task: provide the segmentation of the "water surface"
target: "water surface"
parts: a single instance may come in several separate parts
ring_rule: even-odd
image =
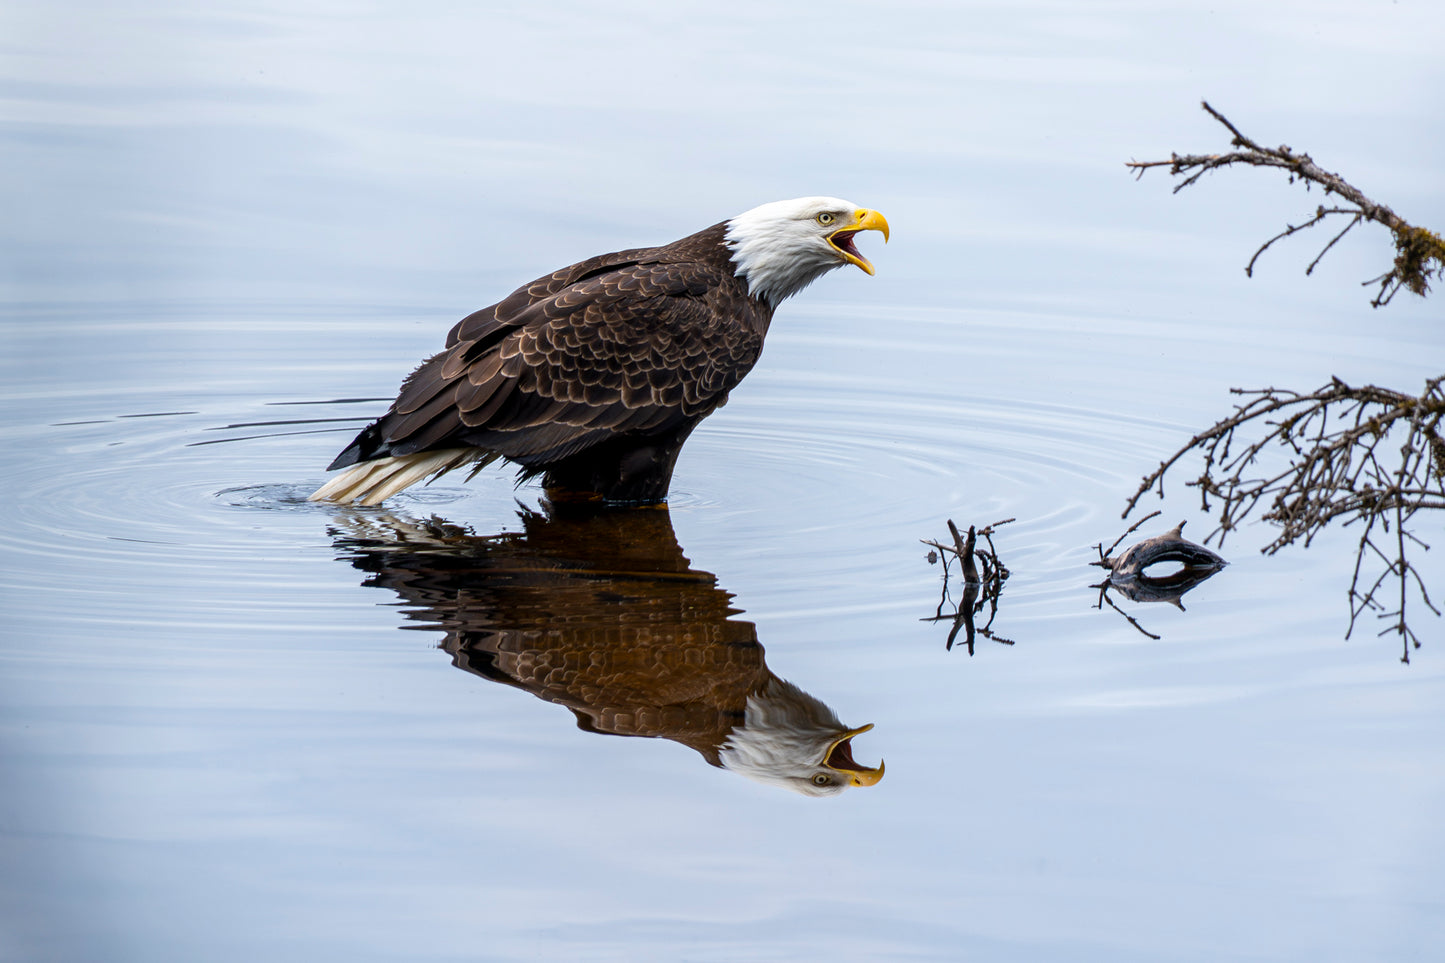
[[[826,948],[859,959],[1159,960],[1428,958],[1445,921],[1440,621],[1426,618],[1412,665],[1368,626],[1345,640],[1352,532],[1266,559],[1267,529],[1245,528],[1221,549],[1231,565],[1174,606],[1121,604],[1157,641],[1097,601],[1094,545],[1114,541],[1125,499],[1162,456],[1229,408],[1232,385],[1311,387],[1336,376],[1412,390],[1440,371],[1439,306],[1415,298],[1372,313],[1359,285],[1390,257],[1383,238],[1351,237],[1308,279],[1309,244],[1272,253],[1251,281],[1239,270],[1259,242],[1316,201],[1261,178],[1218,176],[1175,198],[1161,176],[1132,183],[1123,160],[1225,145],[1195,104],[1202,94],[1265,142],[1287,139],[1422,223],[1440,223],[1439,124],[1431,124],[1443,16],[1425,4],[1357,5],[835,5],[827,20],[777,7],[561,6],[527,14],[437,3],[396,12],[237,6],[15,8],[6,46],[3,150],[17,177],[3,234],[4,598],[0,954],[13,959],[794,959]],[[537,275],[594,252],[675,238],[765,200],[824,191],[885,211],[893,243],[861,240],[879,276],[837,272],[782,308],[759,368],[683,449],[669,511],[592,542],[546,518],[539,494],[500,469],[411,491],[372,511],[305,503],[327,463],[458,318]],[[854,764],[887,766],[883,779],[817,799],[728,767],[724,747],[752,688],[776,678],[805,693],[849,729]],[[939,576],[918,540],[1011,517],[995,541],[1012,572],[993,628],[1016,643],[946,651]],[[1146,533],[1212,527],[1179,475]],[[629,693],[599,697],[602,673]]]

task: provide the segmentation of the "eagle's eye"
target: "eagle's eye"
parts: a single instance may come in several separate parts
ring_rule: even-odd
[[[821,787],[829,784],[831,780],[828,775],[820,773],[812,777],[812,782],[816,785]],[[825,217],[831,219],[832,215],[820,215],[820,221]]]
[[[817,221],[823,225],[830,225],[835,219],[835,215],[828,212],[824,212],[817,215]]]

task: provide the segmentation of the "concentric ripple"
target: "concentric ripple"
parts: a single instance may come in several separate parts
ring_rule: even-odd
[[[945,519],[980,525],[1014,517],[1007,542],[1041,593],[1074,592],[1090,545],[1117,531],[1116,513],[1151,459],[1150,446],[1178,431],[1150,418],[1068,402],[1068,393],[1021,390],[1019,372],[1031,372],[1007,339],[973,342],[968,353],[919,350],[937,334],[925,325],[882,347],[817,336],[779,336],[764,363],[725,407],[702,425],[684,449],[674,481],[671,512],[683,548],[719,577],[764,585],[756,604],[812,612],[912,605],[918,585],[930,583],[918,540],[941,535]],[[38,384],[6,403],[12,424],[8,485],[12,503],[25,506],[0,539],[17,565],[11,585],[36,591],[58,571],[73,571],[116,612],[163,580],[184,583],[193,601],[213,591],[221,608],[243,604],[225,585],[241,577],[312,580],[346,576],[301,565],[334,552],[327,532],[340,508],[305,501],[325,476],[323,467],[356,430],[385,409],[385,397],[345,391],[379,379],[345,370],[324,371],[312,399],[294,396],[291,372],[218,389],[186,378],[184,366],[142,385],[80,395]],[[535,488],[514,489],[512,472],[499,466],[466,483],[453,476],[393,498],[388,510],[443,518],[484,533],[515,529],[516,500],[537,501]],[[356,368],[403,370],[384,342]]]

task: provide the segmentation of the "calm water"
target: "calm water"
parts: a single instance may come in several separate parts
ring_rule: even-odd
[[[1122,161],[1227,146],[1196,105],[1203,95],[1263,143],[1289,141],[1415,221],[1445,224],[1438,97],[1445,15],[1430,4],[1061,4],[832,5],[827,16],[771,6],[547,6],[530,13],[429,2],[394,11],[313,5],[12,5],[3,17],[3,156],[11,175],[0,233],[4,641],[0,651],[0,958],[20,960],[789,960],[825,952],[850,959],[1159,960],[1434,959],[1445,931],[1445,632],[1429,617],[1412,666],[1369,627],[1345,641],[1352,532],[1265,559],[1268,530],[1247,527],[1222,548],[1231,566],[1173,606],[1120,603],[1158,642],[1097,603],[1094,544],[1112,542],[1140,475],[1229,406],[1231,385],[1311,387],[1333,375],[1413,390],[1441,369],[1439,302],[1414,299],[1372,312],[1359,285],[1390,257],[1383,237],[1352,236],[1308,279],[1309,243],[1272,252],[1252,281],[1239,270],[1259,242],[1317,202],[1263,177],[1222,174],[1177,197],[1162,176],[1131,182]],[[835,273],[781,309],[761,365],[683,450],[669,511],[590,521],[555,518],[504,470],[412,491],[373,511],[305,503],[329,460],[458,318],[540,273],[598,251],[672,239],[768,199],[834,193],[886,212],[894,240],[860,239],[879,276]],[[767,684],[832,726],[875,726],[851,742],[857,763],[888,765],[883,780],[819,800],[760,779],[722,748],[746,693]],[[945,651],[939,576],[918,540],[1011,517],[994,542],[1012,570],[993,628],[1014,642]],[[1180,473],[1144,534],[1209,531]],[[1424,557],[1431,586],[1444,585],[1441,557]]]

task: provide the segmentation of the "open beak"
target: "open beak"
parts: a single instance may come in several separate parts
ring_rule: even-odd
[[[859,253],[853,242],[854,235],[863,230],[877,230],[884,234],[885,244],[889,237],[889,224],[881,213],[867,209],[859,209],[853,213],[853,222],[828,235],[829,242],[844,260],[857,266],[870,275],[875,273],[872,264]]]
[[[859,728],[846,731],[831,744],[823,760],[824,764],[834,770],[847,775],[854,786],[871,786],[877,784],[884,775],[884,764],[882,760],[876,769],[857,763],[852,757],[850,743],[852,738],[873,728],[871,723]]]

